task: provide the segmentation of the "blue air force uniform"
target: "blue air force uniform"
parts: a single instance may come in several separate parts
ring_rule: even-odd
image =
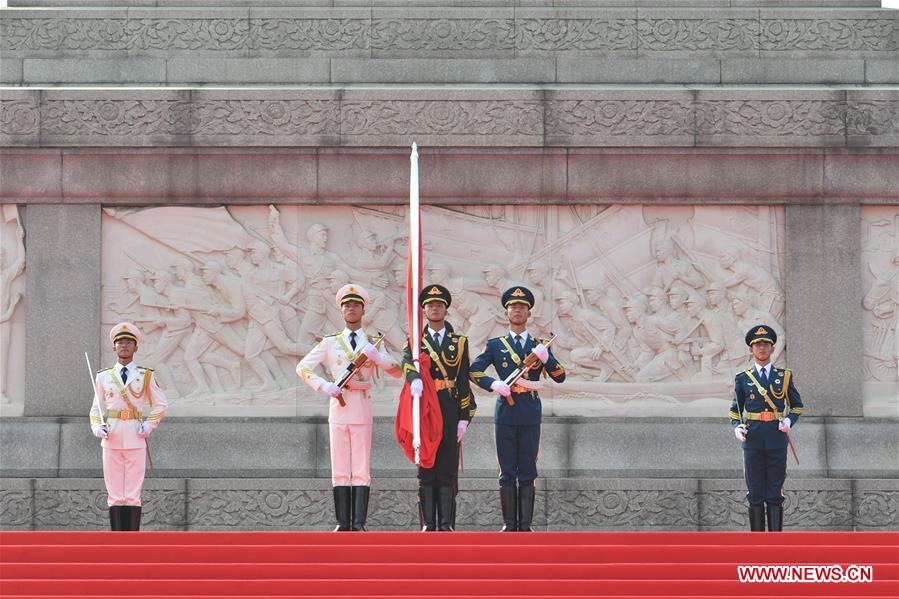
[[[542,385],[542,377],[550,376],[555,382],[564,382],[567,372],[548,350],[548,358],[544,364],[540,362],[511,387],[511,395],[514,405],[510,405],[507,399],[501,396],[497,398],[494,413],[496,448],[500,471],[501,500],[507,529],[515,518],[506,518],[508,494],[515,498],[516,482],[522,488],[526,503],[529,495],[531,513],[533,508],[533,487],[537,474],[536,463],[539,445],[542,408],[539,391]],[[503,381],[520,366],[539,343],[544,345],[549,341],[536,338],[524,331],[516,341],[516,335],[510,331],[507,335],[489,339],[484,351],[472,361],[470,369],[471,381],[490,392],[495,381]],[[515,302],[526,303],[530,309],[534,301],[533,294],[524,287],[516,287],[506,291],[502,299],[504,308]],[[512,528],[530,529],[530,516],[523,514],[520,502],[517,523]],[[486,369],[492,365],[498,378],[487,376]]]
[[[769,530],[780,530],[782,525],[783,485],[785,480],[788,448],[788,437],[782,430],[781,418],[788,419],[791,431],[805,410],[798,391],[794,383],[792,371],[769,363],[763,367],[756,364],[736,375],[732,404],[729,415],[732,427],[745,429],[746,435],[742,445],[744,453],[744,473],[748,491],[747,497],[750,513],[751,530],[765,530],[761,515],[767,504]],[[773,329],[765,325],[757,325],[746,334],[746,341],[749,346],[761,341],[776,343],[777,336]]]

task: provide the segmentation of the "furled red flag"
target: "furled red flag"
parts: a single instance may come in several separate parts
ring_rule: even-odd
[[[408,384],[404,385],[400,395],[395,427],[397,441],[402,447],[409,460],[423,468],[430,468],[434,466],[437,450],[442,438],[443,421],[437,397],[437,391],[430,373],[430,356],[423,352],[420,359],[421,376],[423,385],[423,391],[420,403],[420,443],[417,463],[415,449],[413,443],[414,430],[413,423],[413,397]]]
[[[421,219],[419,197],[417,145],[413,143],[411,156],[409,221],[410,227],[406,286],[410,351],[422,379],[423,389],[421,397],[413,396],[407,382],[401,393],[395,425],[396,438],[411,461],[424,468],[433,467],[437,449],[442,437],[442,417],[435,387],[430,375],[430,357],[421,353],[421,311],[418,300],[422,284],[422,260]]]

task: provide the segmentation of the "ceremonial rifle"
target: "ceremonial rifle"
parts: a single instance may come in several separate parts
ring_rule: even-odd
[[[541,363],[540,360],[532,350],[521,365],[506,378],[503,382],[510,387],[527,373]],[[551,339],[545,344],[546,349],[553,343],[557,336],[553,335]],[[509,405],[514,405],[514,400],[510,394],[506,399]]]
[[[335,382],[340,389],[344,389],[353,375],[366,363],[368,359],[366,355],[362,353],[360,347],[360,352],[348,365],[346,369],[339,379]],[[336,398],[341,407],[345,407],[346,404],[342,394],[338,394]],[[379,337],[375,340],[374,347],[376,348],[380,345],[384,337],[379,332]]]

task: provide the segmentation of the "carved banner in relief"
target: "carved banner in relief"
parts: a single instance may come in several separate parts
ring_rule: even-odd
[[[542,336],[559,335],[553,350],[570,371],[567,381],[543,391],[547,414],[721,416],[728,409],[734,373],[750,362],[743,338],[747,329],[763,322],[775,327],[780,338],[775,361],[785,347],[783,273],[783,209],[768,207],[598,205],[590,206],[492,206],[424,207],[425,281],[443,284],[454,294],[449,319],[457,331],[469,334],[472,353],[480,352],[488,338],[508,330],[499,296],[511,284],[526,284],[537,299],[529,329]],[[103,211],[103,330],[104,364],[115,359],[104,337],[110,325],[125,318],[140,325],[144,333],[137,363],[157,368],[161,383],[173,399],[173,415],[282,415],[324,413],[327,403],[299,382],[293,366],[322,336],[344,328],[333,294],[348,281],[361,283],[371,294],[364,328],[385,334],[387,348],[398,357],[405,339],[404,292],[407,223],[404,206],[284,206],[173,207]],[[400,383],[388,377],[377,380],[373,394],[378,414],[392,414]]]
[[[25,232],[17,205],[5,204],[0,207],[0,289],[0,413],[5,416],[14,416],[22,414],[24,403],[25,296]]]
[[[895,206],[863,206],[861,210],[862,220],[862,278],[864,295],[862,301],[864,325],[864,351],[865,377],[863,409],[865,417],[899,417],[899,209]]]

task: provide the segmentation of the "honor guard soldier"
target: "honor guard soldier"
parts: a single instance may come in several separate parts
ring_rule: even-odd
[[[745,340],[754,359],[754,366],[736,375],[732,406],[729,415],[736,438],[741,441],[744,453],[744,471],[748,492],[750,531],[765,531],[765,506],[767,506],[767,523],[769,531],[781,531],[783,522],[783,485],[785,480],[789,432],[796,424],[804,408],[789,369],[776,367],[770,361],[778,336],[769,325],[757,325],[748,331]]]
[[[495,433],[497,454],[500,467],[500,497],[504,524],[503,531],[531,531],[535,496],[534,482],[537,476],[536,462],[538,453],[542,408],[538,391],[542,384],[541,375],[550,377],[559,384],[565,380],[566,370],[555,358],[547,346],[548,340],[536,339],[526,331],[526,325],[534,304],[534,294],[525,287],[517,286],[506,290],[500,299],[506,311],[510,329],[507,335],[487,340],[486,350],[471,363],[471,379],[482,388],[499,394],[495,409]],[[504,382],[523,365],[530,354],[534,354],[538,359],[535,366],[510,386]],[[499,379],[486,376],[486,368],[492,364]]]
[[[455,500],[457,492],[461,442],[476,411],[476,404],[470,387],[469,374],[469,354],[467,337],[453,332],[452,327],[445,319],[452,300],[449,290],[440,285],[425,285],[419,297],[419,302],[429,323],[422,331],[421,346],[431,357],[430,374],[434,381],[443,422],[442,438],[437,450],[433,468],[418,468],[419,488],[419,508],[423,531],[453,531],[455,527]],[[422,391],[422,381],[413,363],[410,346],[406,343],[403,359],[403,371],[413,393],[420,395]]]
[[[135,365],[133,359],[141,339],[141,332],[133,323],[124,322],[114,325],[108,336],[118,359],[113,367],[99,371],[96,376],[94,397],[90,415],[90,423],[94,436],[101,439],[103,471],[107,494],[111,531],[139,531],[141,518],[141,496],[148,454],[148,437],[164,417],[168,407],[166,396],[158,385],[152,369]]]
[[[362,328],[362,321],[369,298],[367,291],[359,285],[349,284],[340,288],[336,295],[336,301],[345,321],[345,330],[324,337],[299,363],[296,370],[301,379],[314,390],[330,396],[329,427],[333,492],[338,531],[365,531],[371,484],[370,463],[372,436],[372,410],[370,392],[376,368],[380,368],[395,378],[401,378],[401,367],[386,351],[378,350]],[[314,369],[322,363],[332,379],[323,378],[315,374]],[[342,389],[336,382],[348,371],[353,372]]]

